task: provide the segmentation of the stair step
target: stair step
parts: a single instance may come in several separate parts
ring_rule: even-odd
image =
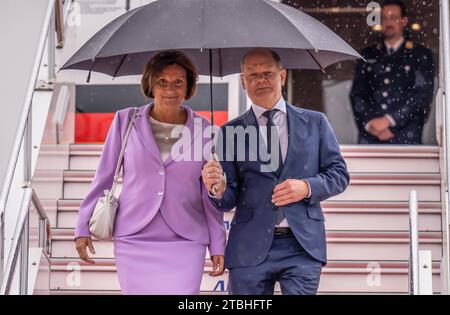
[[[371,232],[349,231],[327,231],[327,245],[328,259],[333,261],[344,260],[358,260],[407,261],[409,258],[409,234],[406,232]],[[52,257],[59,258],[69,258],[76,259],[78,257],[73,239],[73,229],[54,229],[52,232]],[[424,232],[420,234],[420,250],[431,250],[433,260],[439,261],[442,256],[442,237],[440,232]],[[95,259],[113,258],[113,242],[103,242],[94,240],[94,247],[96,250],[96,254],[91,256]],[[206,260],[208,261],[210,253],[206,253]]]
[[[53,289],[51,290],[50,291],[50,295],[122,295],[122,292],[119,290],[67,290]]]
[[[409,225],[409,192],[416,189],[419,199],[420,250],[431,250],[433,261],[433,284],[435,293],[440,293],[440,262],[442,255],[442,217],[440,164],[438,147],[395,146],[391,147],[369,146],[341,146],[351,177],[350,187],[343,194],[322,203],[326,220],[328,252],[329,263],[323,270],[319,294],[408,294]],[[80,261],[74,248],[73,233],[80,202],[87,192],[96,170],[103,145],[70,145],[69,170],[64,171],[64,199],[58,201],[57,226],[52,231],[52,263],[51,294],[121,294],[116,275],[113,256],[113,242],[93,241],[97,254],[92,256],[96,264],[90,265]],[[200,294],[226,294],[228,274],[218,279],[207,276],[211,268],[211,260],[205,259],[205,272]],[[234,215],[233,211],[225,215],[225,226],[229,228],[229,223]],[[278,284],[275,291],[280,294]],[[119,184],[117,194],[121,193]]]
[[[439,149],[434,147],[416,148],[375,148],[367,147],[359,148],[342,146],[342,153],[350,173],[380,172],[391,173],[440,173],[439,156]],[[96,170],[103,146],[104,145],[71,145],[70,150],[70,170]]]
[[[323,270],[319,289],[319,293],[343,293],[348,292],[369,293],[388,292],[404,294],[408,292],[408,264],[404,262],[375,262],[367,261],[351,262],[331,262]],[[108,292],[120,290],[113,260],[105,260],[97,261],[96,266],[65,259],[52,259],[52,269],[51,287],[53,295],[58,291],[84,291],[88,290],[101,291],[105,290]],[[213,293],[215,289],[219,291],[225,291],[227,287],[228,273],[218,278],[212,278],[208,274],[210,266],[206,266],[202,283],[201,291]],[[433,284],[435,293],[440,293],[440,271],[438,263],[433,263]],[[275,289],[279,292],[279,285]]]
[[[116,270],[113,259],[97,259],[95,265],[91,265],[76,261],[63,259],[52,259],[52,264],[51,268],[52,276],[50,286],[51,290],[106,290],[119,290],[120,288],[116,274]],[[205,269],[201,286],[201,291],[207,291],[212,292],[216,286],[222,291],[226,290],[225,284],[227,280],[227,275],[213,278],[208,274],[212,269],[211,263],[206,263]]]
[[[327,201],[322,203],[322,207],[325,215],[326,221],[325,223],[327,230],[348,230],[371,231],[409,231],[409,203],[405,202],[394,202],[390,203],[380,202],[331,202]],[[441,202],[421,202],[419,205],[419,218],[418,222],[420,231],[427,231],[438,232],[442,230],[441,219]],[[81,199],[67,199],[58,201],[58,219],[57,224],[53,227],[64,228],[74,228],[76,223]],[[224,214],[225,226],[228,228],[234,214],[234,210]]]
[[[363,174],[352,174],[349,187],[345,192],[340,195],[330,199],[330,201],[409,201],[410,190],[417,190],[419,201],[425,201],[429,202],[441,200],[441,192],[440,188],[441,182],[440,174],[375,174],[365,173]],[[94,171],[64,171],[64,199],[82,199],[87,193],[95,173]],[[117,185],[117,195],[120,194],[121,184]]]
[[[55,289],[57,290],[50,290],[50,295],[122,295],[122,292],[119,290],[77,290],[61,290]],[[406,292],[402,293],[394,292],[379,292],[373,293],[369,292],[365,293],[357,292],[328,292],[319,292],[318,295],[367,295],[369,296],[374,295],[378,296],[383,295],[410,295]],[[216,291],[215,292],[201,291],[199,295],[228,295],[227,291],[222,292]],[[281,292],[274,292],[274,295],[281,295]]]
[[[56,289],[54,290],[50,290],[50,295],[122,295],[122,292],[119,290],[66,290],[60,290]],[[200,295],[225,295],[229,294],[226,291],[222,292],[214,292],[202,291],[201,290]]]

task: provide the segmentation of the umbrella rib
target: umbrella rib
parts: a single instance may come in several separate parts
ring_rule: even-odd
[[[311,57],[317,64],[319,66],[323,73],[325,73],[325,69],[324,68],[321,64],[313,54],[310,50],[306,50]]]
[[[290,19],[281,12],[278,10],[279,9],[270,3],[273,1],[269,0],[267,1],[261,1],[264,3],[269,6],[273,9],[283,18],[288,21],[291,26],[297,30],[310,45],[310,46],[314,48],[314,46],[310,40],[310,39],[306,37],[307,36],[300,31],[291,21]]]
[[[129,54],[125,54],[122,59],[113,76],[113,81],[114,79],[118,73],[123,64],[125,60],[128,55]]]
[[[60,70],[69,69],[65,67],[69,67],[86,61],[88,60],[86,59],[73,63],[71,63],[72,59],[76,56],[78,52],[83,50],[98,33],[102,32],[105,28],[107,28],[109,24],[105,26],[92,37],[78,49],[78,51],[67,61],[65,63],[60,69]],[[99,53],[103,48],[111,39],[115,34],[116,33],[118,28],[119,28],[131,17],[138,11],[139,11],[140,7],[138,7],[125,13],[125,15],[129,15],[127,17],[117,28],[105,42],[101,48],[97,51],[91,59],[94,61]],[[93,66],[89,69],[89,71],[93,71]],[[119,16],[119,17],[114,20],[116,20],[121,18],[121,16]]]
[[[86,81],[86,83],[90,83],[91,75],[91,73],[94,67],[97,60],[95,59],[97,58],[93,58],[92,61],[91,67],[90,67]]]
[[[307,35],[302,32],[301,31],[298,27],[291,22],[290,18],[281,12],[276,6],[281,3],[271,1],[269,0],[265,0],[261,1],[273,8],[296,29],[297,29],[309,44],[315,49],[318,49],[312,43],[312,42],[307,36]],[[356,54],[357,55],[352,55],[348,53],[344,53],[347,55],[352,56],[356,56],[360,58],[362,58],[359,53],[357,53],[349,44],[349,46]],[[330,47],[324,50],[331,51],[332,51],[340,53],[341,52]],[[323,27],[328,30],[328,31],[333,32],[328,26],[323,23],[321,23]],[[313,57],[318,64],[320,65],[320,63]],[[287,5],[293,9],[297,9],[291,6]],[[307,14],[305,15],[309,17],[309,18],[313,18]],[[324,71],[323,66],[321,66],[321,70]]]
[[[128,12],[132,12],[127,17],[112,33],[99,50],[96,54],[96,59],[98,55],[102,50],[110,41],[121,28],[125,23],[137,13],[140,12],[143,7],[139,7],[134,9],[133,8],[134,12],[130,11]],[[110,57],[108,56],[103,56],[99,58]]]

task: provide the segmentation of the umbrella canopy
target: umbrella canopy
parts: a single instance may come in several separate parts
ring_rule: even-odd
[[[116,77],[121,76],[142,74],[145,65],[152,56],[159,51],[171,49],[181,50],[191,58],[200,74],[222,76],[240,72],[240,62],[244,54],[254,47],[272,48],[280,55],[283,65],[288,69],[323,69],[332,64],[344,60],[362,58],[356,51],[325,25],[299,10],[283,4],[269,0],[160,0],[129,11],[108,24],[83,45],[65,64],[61,69],[77,69],[100,72]]]

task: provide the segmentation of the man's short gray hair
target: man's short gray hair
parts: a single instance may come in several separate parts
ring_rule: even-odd
[[[282,64],[280,55],[275,51],[271,49],[267,48],[256,48],[246,52],[241,61],[241,70],[243,73],[244,65],[245,61],[248,56],[254,54],[258,52],[263,52],[265,51],[271,55],[273,59],[277,64],[280,70],[283,69],[283,64]]]

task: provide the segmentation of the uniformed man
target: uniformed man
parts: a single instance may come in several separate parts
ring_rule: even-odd
[[[434,89],[434,69],[433,58],[431,50],[405,39],[404,35],[408,22],[403,1],[391,1],[383,3],[381,14],[384,42],[367,48],[361,52],[366,61],[359,61],[355,69],[355,76],[350,96],[356,121],[359,131],[359,144],[421,144],[423,127],[429,115]]]

